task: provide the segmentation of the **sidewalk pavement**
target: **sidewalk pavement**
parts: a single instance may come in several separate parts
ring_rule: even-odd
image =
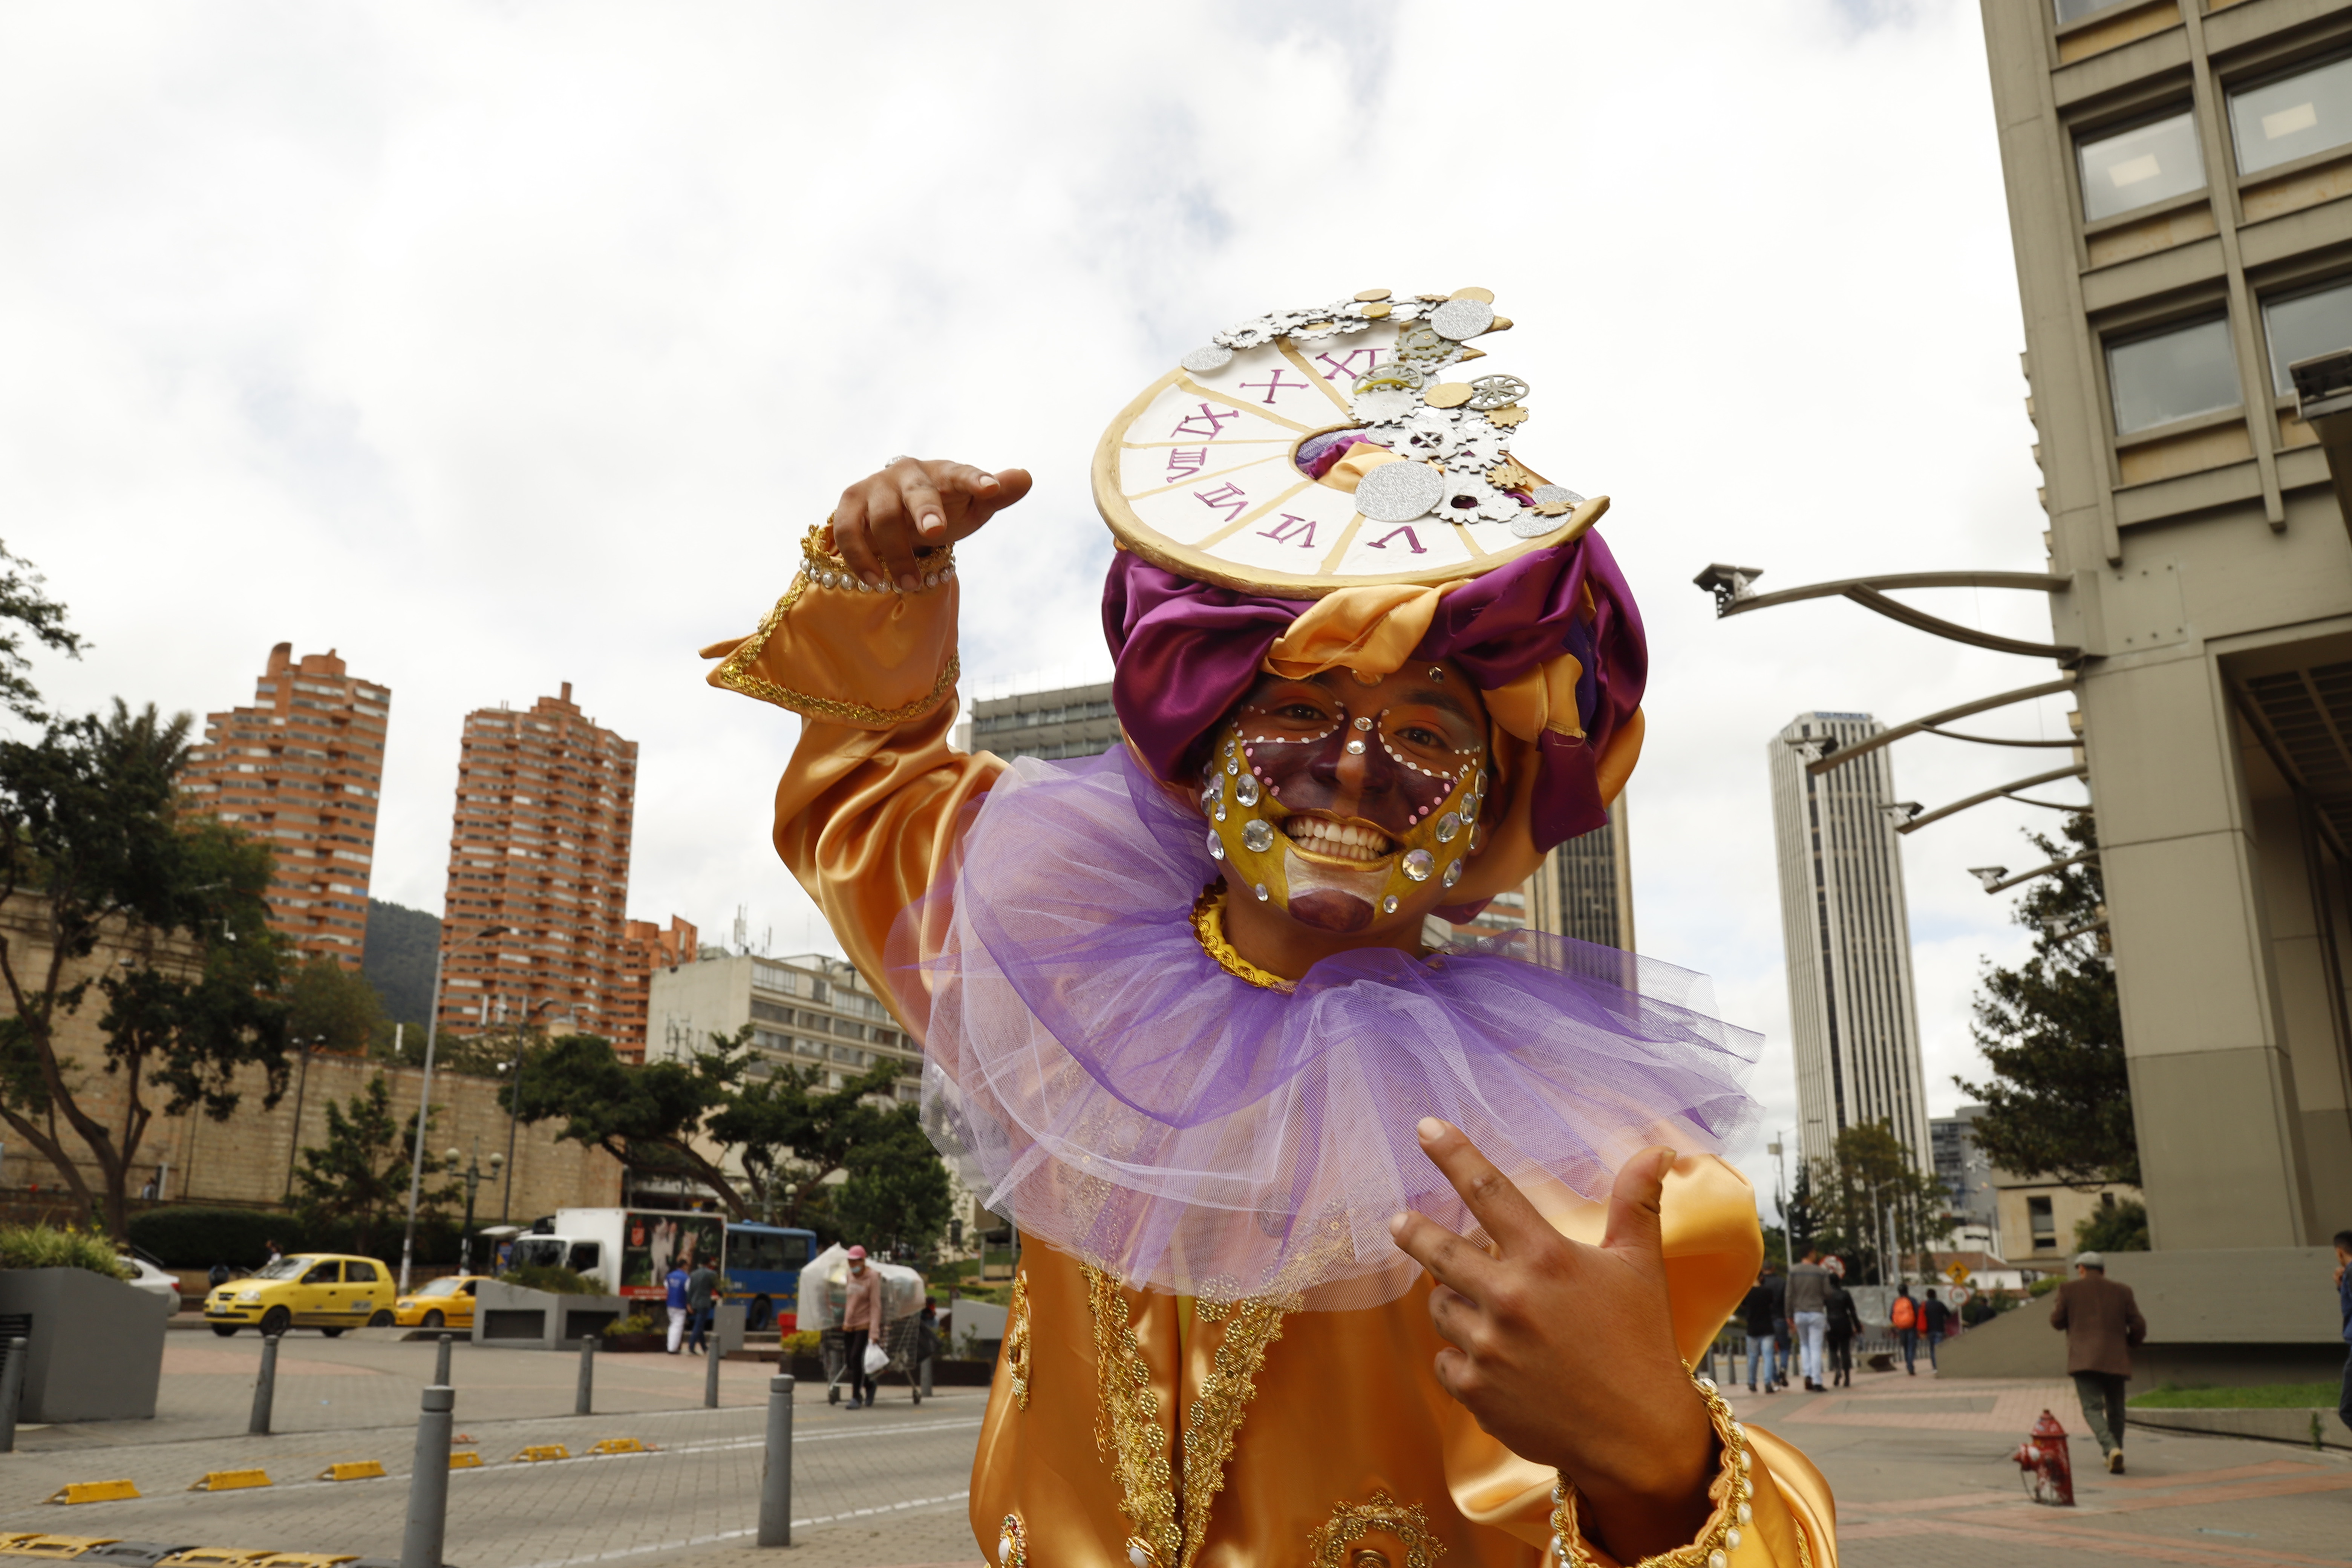
[[[2045,1407],[2076,1435],[2084,1428],[2070,1384],[1938,1380],[1863,1373],[1853,1390],[1759,1396],[1729,1391],[1743,1418],[1796,1442],[1829,1478],[1839,1505],[1840,1561],[1850,1568],[2074,1564],[2091,1557],[2227,1568],[2299,1568],[2352,1559],[2352,1458],[2255,1441],[2132,1430],[2129,1476],[2106,1476],[2087,1436],[2075,1437],[2077,1508],[2030,1504],[2010,1456]],[[421,1386],[432,1373],[432,1344],[297,1335],[281,1354],[276,1436],[244,1436],[258,1347],[249,1337],[170,1348],[156,1422],[21,1428],[18,1454],[0,1458],[0,1531],[32,1531],[236,1548],[397,1556]],[[779,1556],[751,1547],[769,1366],[722,1363],[722,1408],[701,1410],[703,1363],[658,1355],[599,1357],[595,1416],[571,1415],[577,1356],[457,1344],[453,1363],[458,1426],[486,1464],[452,1474],[446,1557],[465,1568],[583,1568],[591,1563],[775,1568]],[[794,1460],[795,1568],[980,1568],[965,1503],[985,1390],[945,1389],[919,1407],[898,1388],[869,1413],[825,1404],[821,1386],[798,1389]],[[612,1436],[658,1446],[658,1452],[528,1465],[506,1462],[527,1445],[562,1443],[574,1455]],[[37,1500],[68,1481],[132,1479],[142,1500],[52,1508]],[[215,1493],[184,1490],[207,1470],[264,1467],[270,1488]],[[384,1464],[386,1479],[338,1484],[310,1479],[331,1461],[372,1458]]]

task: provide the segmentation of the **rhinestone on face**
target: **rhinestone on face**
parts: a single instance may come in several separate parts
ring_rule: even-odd
[[[1450,844],[1461,830],[1461,819],[1458,814],[1449,811],[1440,817],[1435,826],[1435,837],[1440,844]]]
[[[1272,847],[1275,837],[1274,827],[1263,818],[1254,818],[1244,825],[1242,831],[1243,844],[1253,853],[1265,853]]]
[[[1383,913],[1394,913],[1399,906],[1399,899],[1394,895],[1389,895],[1384,900],[1382,905]]]
[[[1258,901],[1264,902],[1269,900],[1270,894],[1266,884],[1260,883],[1255,885],[1254,891]]]
[[[1261,794],[1259,781],[1254,773],[1243,773],[1236,777],[1234,787],[1234,800],[1244,807],[1255,806],[1260,801]]]
[[[1213,814],[1213,820],[1220,822],[1227,820],[1228,816],[1227,809],[1223,803],[1219,802],[1214,807]]]
[[[1346,742],[1344,749],[1348,755],[1363,755],[1366,751],[1365,743],[1360,740],[1352,739]]]
[[[1223,772],[1229,775],[1239,774],[1239,763],[1237,758],[1228,756],[1225,763]]]
[[[1432,874],[1435,868],[1434,857],[1427,849],[1416,848],[1405,854],[1401,862],[1401,868],[1409,879],[1416,882],[1425,881]]]
[[[1457,860],[1449,863],[1446,867],[1442,878],[1442,884],[1449,889],[1456,885],[1462,875],[1461,862]]]
[[[1223,861],[1225,857],[1225,851],[1221,837],[1213,830],[1207,836],[1207,847],[1212,858]]]
[[[1372,720],[1369,717],[1358,717],[1352,721],[1353,726],[1357,731],[1368,732],[1372,727]]]

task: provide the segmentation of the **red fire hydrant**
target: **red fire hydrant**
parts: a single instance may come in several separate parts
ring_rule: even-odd
[[[2021,1468],[2028,1494],[2034,1502],[2058,1506],[2074,1506],[2066,1431],[2050,1410],[2045,1409],[2027,1437],[2012,1457]]]

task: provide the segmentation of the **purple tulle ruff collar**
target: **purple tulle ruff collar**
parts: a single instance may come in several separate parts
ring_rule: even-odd
[[[1419,1270],[1389,1239],[1390,1216],[1409,1207],[1468,1234],[1475,1222],[1417,1146],[1414,1126],[1426,1114],[1454,1122],[1522,1185],[1554,1178],[1586,1197],[1602,1198],[1622,1160],[1654,1142],[1688,1152],[1720,1152],[1747,1128],[1756,1110],[1742,1086],[1760,1037],[1712,1018],[1705,978],[1611,949],[1533,932],[1456,943],[1428,962],[1381,948],[1321,963],[1288,994],[1231,976],[1202,949],[1189,919],[1196,895],[1217,876],[1199,819],[1181,812],[1120,750],[1082,763],[1013,763],[967,820],[956,860],[896,928],[890,973],[908,1019],[925,1023],[924,1124],[985,1204],[1032,1236],[1145,1288],[1215,1298],[1302,1292],[1314,1309],[1369,1307],[1403,1293]]]

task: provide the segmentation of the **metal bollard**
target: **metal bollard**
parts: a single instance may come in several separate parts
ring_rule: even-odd
[[[757,1539],[759,1547],[787,1547],[791,1546],[792,1455],[794,1378],[787,1373],[771,1377]]]
[[[920,1363],[920,1397],[926,1399],[933,1397],[933,1365],[935,1357],[924,1357]]]
[[[0,1453],[13,1452],[18,1415],[21,1403],[26,1363],[28,1354],[28,1340],[13,1336],[7,1342],[5,1363],[0,1363]]]
[[[417,1430],[408,1508],[399,1568],[441,1568],[446,1536],[451,1442],[454,1427],[454,1391],[449,1386],[436,1384],[423,1391],[422,1412]]]
[[[438,1336],[436,1372],[433,1382],[436,1385],[451,1386],[451,1363],[453,1336],[446,1333]]]
[[[719,1373],[720,1352],[715,1339],[705,1343],[706,1373],[704,1395],[704,1407],[717,1409],[719,1403]]]
[[[591,1332],[583,1336],[574,1415],[585,1416],[593,1414],[593,1358],[597,1339],[596,1333]]]
[[[281,1336],[271,1335],[264,1337],[261,1362],[256,1384],[248,1427],[248,1435],[270,1435],[271,1429],[275,1376]]]

